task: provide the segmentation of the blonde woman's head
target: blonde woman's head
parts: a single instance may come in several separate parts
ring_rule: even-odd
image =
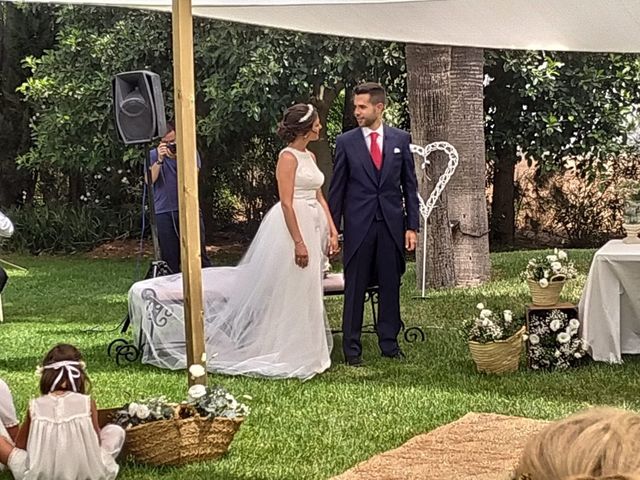
[[[516,479],[531,480],[640,480],[640,415],[632,412],[611,408],[591,408],[555,422],[549,425],[527,443],[523,452],[515,475]]]

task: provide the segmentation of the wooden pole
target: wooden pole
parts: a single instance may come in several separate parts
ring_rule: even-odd
[[[196,159],[194,75],[193,40],[193,25],[191,0],[173,0],[172,24],[173,32],[174,78],[178,173],[179,218],[181,249],[181,267],[183,274],[184,312],[187,366],[198,364],[206,367],[206,362],[203,357],[205,351],[204,338],[202,281],[200,246],[198,187],[198,171]],[[189,374],[189,384],[206,383],[206,376],[193,379]]]

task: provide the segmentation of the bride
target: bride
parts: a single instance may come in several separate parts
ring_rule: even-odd
[[[322,127],[317,112],[312,105],[297,104],[287,109],[278,127],[278,134],[288,145],[279,154],[276,173],[280,201],[266,214],[257,233],[244,257],[236,267],[218,267],[202,269],[205,336],[208,370],[220,373],[271,377],[308,379],[329,368],[332,339],[323,302],[322,278],[326,257],[338,253],[338,234],[321,190],[324,179],[313,154],[306,148],[309,142],[317,140]],[[182,277],[178,274],[141,281],[134,284],[129,293],[129,306],[132,323],[143,337],[143,362],[171,369],[186,368],[182,298]]]

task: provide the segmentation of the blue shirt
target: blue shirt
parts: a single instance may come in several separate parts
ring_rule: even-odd
[[[153,185],[154,195],[154,206],[156,214],[178,211],[177,165],[177,159],[173,159],[165,156],[157,179]],[[154,165],[157,161],[158,157],[157,147],[150,152],[150,166]],[[196,153],[198,170],[201,166],[201,161],[198,153]]]

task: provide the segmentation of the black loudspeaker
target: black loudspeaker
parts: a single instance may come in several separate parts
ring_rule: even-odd
[[[116,74],[113,81],[114,114],[119,137],[126,145],[147,143],[165,135],[166,131],[166,122],[164,104],[159,75],[149,71],[133,71]]]

